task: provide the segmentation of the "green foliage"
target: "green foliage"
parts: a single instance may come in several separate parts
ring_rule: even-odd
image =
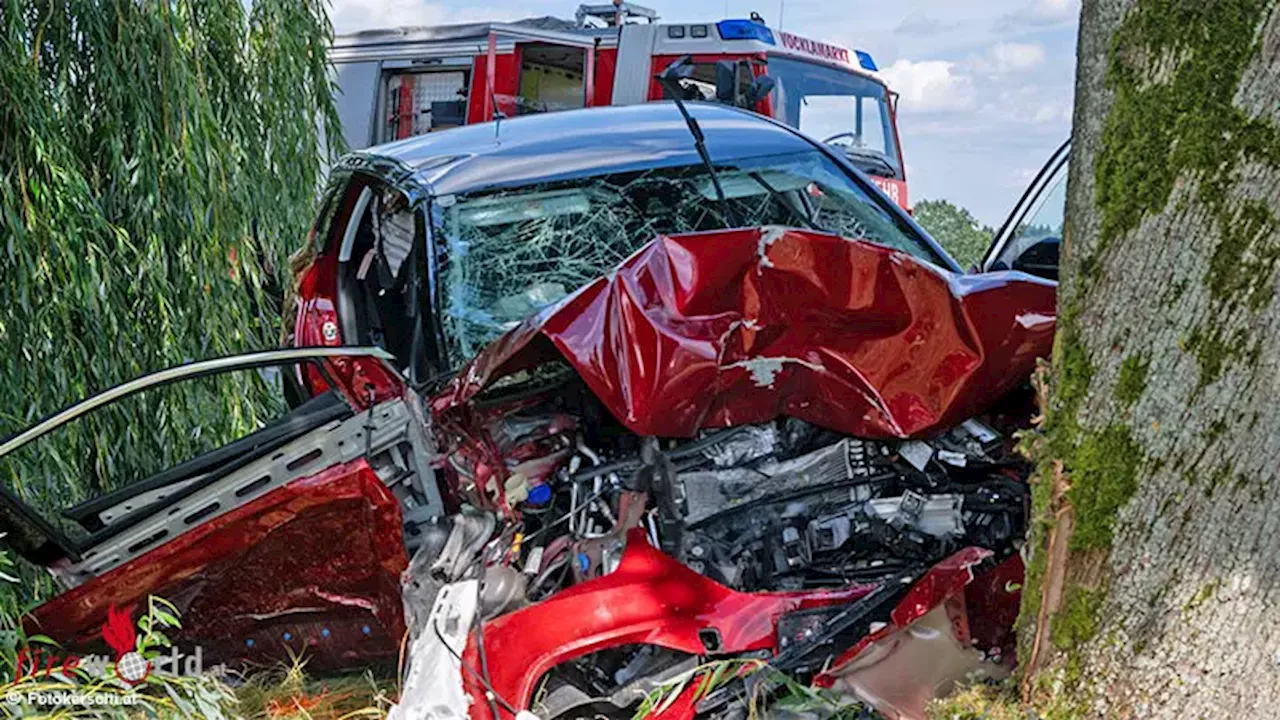
[[[0,706],[0,717],[115,718],[151,717],[163,720],[182,718],[206,718],[214,720],[238,716],[236,694],[214,675],[182,676],[153,669],[141,683],[131,686],[119,679],[112,663],[100,666],[56,664],[52,667],[33,667],[25,660],[20,668],[16,660],[19,645],[32,653],[36,648],[64,660],[71,655],[60,650],[46,638],[19,638],[17,642],[6,643],[0,656],[0,697],[7,698]],[[149,597],[147,613],[138,620],[138,652],[153,662],[171,646],[162,629],[180,627],[176,609],[164,599]],[[119,698],[117,704],[46,705],[26,702],[31,697],[72,694]],[[10,629],[16,617],[7,615],[2,618],[6,630]],[[24,699],[13,703],[9,698]]]
[[[757,659],[726,658],[707,661],[658,685],[645,695],[632,715],[632,720],[641,720],[663,714],[683,695],[691,692],[691,701],[695,703],[732,684],[747,679],[757,682],[744,684],[747,692],[745,712],[747,720],[755,720],[776,715],[800,717],[827,718],[831,720],[875,720],[883,717],[847,695],[840,695],[829,690],[807,685]]]
[[[993,229],[981,226],[968,210],[944,200],[924,200],[914,204],[913,218],[958,261],[961,267],[967,268],[979,263],[992,241]]]
[[[137,375],[189,360],[278,345],[282,272],[289,249],[300,244],[308,226],[321,170],[319,117],[328,133],[326,148],[340,143],[324,51],[332,32],[321,0],[256,0],[248,12],[241,0],[0,0],[0,250],[0,354],[0,435],[8,434],[62,406]],[[0,481],[48,511],[51,502],[105,490],[141,456],[183,457],[195,442],[240,435],[262,421],[272,390],[211,383],[206,396],[180,408],[157,402],[148,407],[150,423],[104,423],[91,418],[59,441],[59,446],[24,465],[0,468]]]

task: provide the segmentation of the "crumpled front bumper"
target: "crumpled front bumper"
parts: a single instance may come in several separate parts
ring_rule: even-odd
[[[964,548],[918,576],[819,591],[748,593],[734,591],[697,574],[650,545],[642,531],[631,532],[620,566],[611,574],[573,586],[542,602],[475,626],[479,592],[477,580],[462,580],[441,586],[432,607],[410,631],[409,664],[400,702],[391,713],[392,720],[494,719],[509,720],[520,711],[531,712],[538,680],[556,665],[603,649],[645,643],[704,657],[753,655],[781,668],[805,660],[806,647],[845,647],[834,662],[814,677],[814,684],[841,692],[870,705],[891,718],[923,718],[924,704],[962,679],[1007,676],[1011,653],[976,649],[969,608],[980,608],[982,613],[1016,617],[1019,594],[1012,580],[1021,578],[1021,562],[1016,555],[993,567],[989,550]],[[690,683],[685,693],[665,707],[661,717],[691,718],[698,712],[697,683]],[[886,621],[867,620],[876,608],[890,607]],[[986,637],[981,645],[996,649],[1009,638]],[[406,586],[416,582],[412,568],[405,576]],[[982,633],[1000,632],[992,627],[978,628]],[[483,634],[484,654],[480,652],[480,630]]]

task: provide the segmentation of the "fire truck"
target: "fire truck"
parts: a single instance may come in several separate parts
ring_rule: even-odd
[[[671,88],[654,78],[676,60],[689,56],[693,65],[681,84],[683,99],[717,101],[745,107],[789,125],[840,150],[902,208],[909,208],[905,171],[896,123],[896,97],[883,82],[871,54],[809,39],[767,25],[760,16],[703,23],[661,23],[652,9],[617,0],[609,5],[580,5],[573,20],[543,17],[512,22],[400,27],[364,31],[337,36],[330,51],[339,90],[338,110],[348,148],[358,149],[452,127],[533,113],[670,99]]]

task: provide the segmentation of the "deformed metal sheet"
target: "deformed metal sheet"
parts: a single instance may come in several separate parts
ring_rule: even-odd
[[[830,688],[838,693],[851,695],[872,706],[889,720],[925,720],[927,704],[934,698],[947,696],[961,681],[998,680],[1007,677],[1011,671],[1008,665],[989,661],[983,652],[961,641],[954,629],[948,606],[944,604],[935,607],[914,623],[900,631],[870,644],[852,661],[834,671],[835,680]]]
[[[476,356],[432,403],[438,413],[460,406],[497,379],[562,356],[617,418],[636,434],[687,438],[703,428],[759,423],[780,416],[797,417],[853,436],[873,438],[918,437],[947,429],[980,412],[1032,372],[1036,358],[1049,355],[1055,324],[1056,284],[1014,271],[960,276],[883,246],[815,232],[767,227],[659,237],[625,260],[617,270],[520,323]]]

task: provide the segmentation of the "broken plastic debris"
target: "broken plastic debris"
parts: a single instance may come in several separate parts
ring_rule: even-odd
[[[922,471],[933,456],[933,449],[929,444],[922,441],[911,441],[902,444],[899,449],[899,454],[916,469]]]

